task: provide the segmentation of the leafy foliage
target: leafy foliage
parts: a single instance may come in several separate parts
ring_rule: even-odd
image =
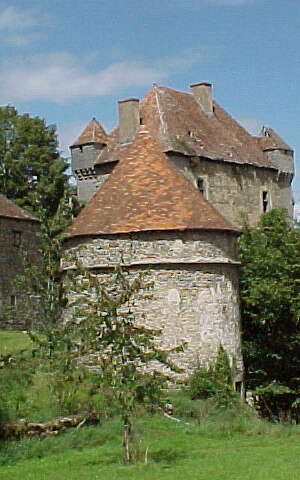
[[[142,276],[138,275],[132,280],[119,266],[106,282],[96,275],[78,266],[76,273],[72,272],[68,289],[71,293],[69,309],[72,313],[71,317],[66,324],[72,344],[76,346],[74,355],[83,360],[85,364],[90,366],[99,376],[99,383],[110,391],[113,397],[120,407],[122,413],[123,431],[124,463],[131,463],[132,459],[131,439],[132,435],[132,416],[139,404],[148,404],[152,405],[159,402],[162,383],[166,378],[158,371],[150,370],[149,366],[150,362],[158,362],[169,366],[167,359],[167,352],[158,348],[157,339],[159,331],[151,329],[138,322],[132,308],[136,293],[146,295],[151,285],[145,283]]]
[[[272,390],[278,401],[278,408],[290,408],[292,403],[291,398],[300,395],[300,379],[299,375],[300,367],[300,333],[299,326],[300,304],[300,231],[290,227],[285,211],[276,209],[263,215],[257,228],[251,228],[248,224],[244,226],[243,234],[240,240],[240,247],[242,264],[241,275],[241,301],[243,334],[244,356],[246,371],[247,387],[251,389],[260,388],[260,395],[265,389],[266,399]]]
[[[33,118],[26,114],[20,115],[13,106],[0,107],[0,192],[4,194],[9,198],[14,200],[17,204],[30,210],[34,213],[39,213],[39,209],[45,210],[46,214],[52,216],[57,210],[60,202],[64,195],[67,188],[67,177],[65,173],[68,166],[66,162],[58,153],[58,147],[55,126],[47,126],[44,120],[37,117]]]
[[[238,397],[233,390],[233,376],[228,355],[224,348],[220,345],[216,362],[207,368],[199,366],[192,374],[190,380],[190,394],[193,399],[201,399],[216,398],[218,404],[226,404]]]

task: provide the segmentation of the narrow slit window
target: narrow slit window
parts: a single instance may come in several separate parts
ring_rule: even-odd
[[[263,192],[262,190],[262,209],[264,213],[268,211],[269,209],[269,196],[268,191],[264,190]]]
[[[10,298],[10,305],[12,308],[16,307],[17,303],[17,299],[16,295],[11,295]]]
[[[235,381],[235,390],[237,393],[241,393],[242,391],[242,383],[241,381],[237,381],[236,383]]]
[[[205,183],[203,178],[199,177],[197,180],[197,186],[200,193],[205,197]]]

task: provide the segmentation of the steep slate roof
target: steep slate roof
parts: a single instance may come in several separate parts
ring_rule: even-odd
[[[262,136],[257,138],[261,147],[264,151],[271,150],[275,150],[279,149],[280,150],[293,151],[293,149],[285,142],[282,139],[272,128],[267,127],[263,127],[262,132]]]
[[[28,212],[22,208],[17,205],[13,202],[5,197],[4,195],[0,194],[0,217],[6,217],[18,219],[23,220],[27,220],[39,222],[39,220]]]
[[[107,142],[107,135],[104,129],[100,124],[94,117],[88,124],[83,131],[77,140],[75,141],[71,147],[79,146],[87,144],[94,143],[106,144]]]
[[[176,152],[191,156],[200,156],[212,159],[241,164],[248,164],[268,168],[276,168],[264,154],[263,149],[257,139],[249,133],[214,101],[213,106],[214,114],[209,116],[204,113],[192,94],[178,91],[162,86],[154,86],[140,103],[140,112],[143,123],[159,144],[164,152]],[[107,137],[107,147],[100,153],[96,163],[119,160],[127,156],[128,145],[120,145],[118,141],[117,128]]]
[[[93,196],[87,205],[80,213],[67,232],[66,237],[89,235],[114,234],[146,231],[200,229],[209,230],[238,231],[220,213],[205,200],[201,193],[184,176],[162,151],[160,147],[150,134],[144,131],[139,133],[128,152],[126,158],[122,159],[102,186]]]

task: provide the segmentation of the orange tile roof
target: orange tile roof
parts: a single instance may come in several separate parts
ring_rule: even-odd
[[[95,143],[106,144],[107,142],[107,135],[104,129],[100,124],[94,117],[88,124],[83,131],[77,140],[73,143],[71,147],[79,146],[91,143]]]
[[[22,220],[26,220],[35,221],[39,222],[39,220],[30,213],[25,210],[17,205],[12,201],[5,197],[4,195],[0,194],[0,217],[6,217],[18,219]]]
[[[212,230],[237,231],[202,195],[165,155],[158,144],[148,132],[140,132],[127,152],[126,158],[122,159],[102,186],[93,196],[66,233],[66,237],[89,235],[114,234],[147,231],[201,229]]]

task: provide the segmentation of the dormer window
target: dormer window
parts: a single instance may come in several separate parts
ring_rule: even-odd
[[[22,246],[21,245],[22,237],[22,232],[20,231],[13,231],[13,246],[18,247]]]

